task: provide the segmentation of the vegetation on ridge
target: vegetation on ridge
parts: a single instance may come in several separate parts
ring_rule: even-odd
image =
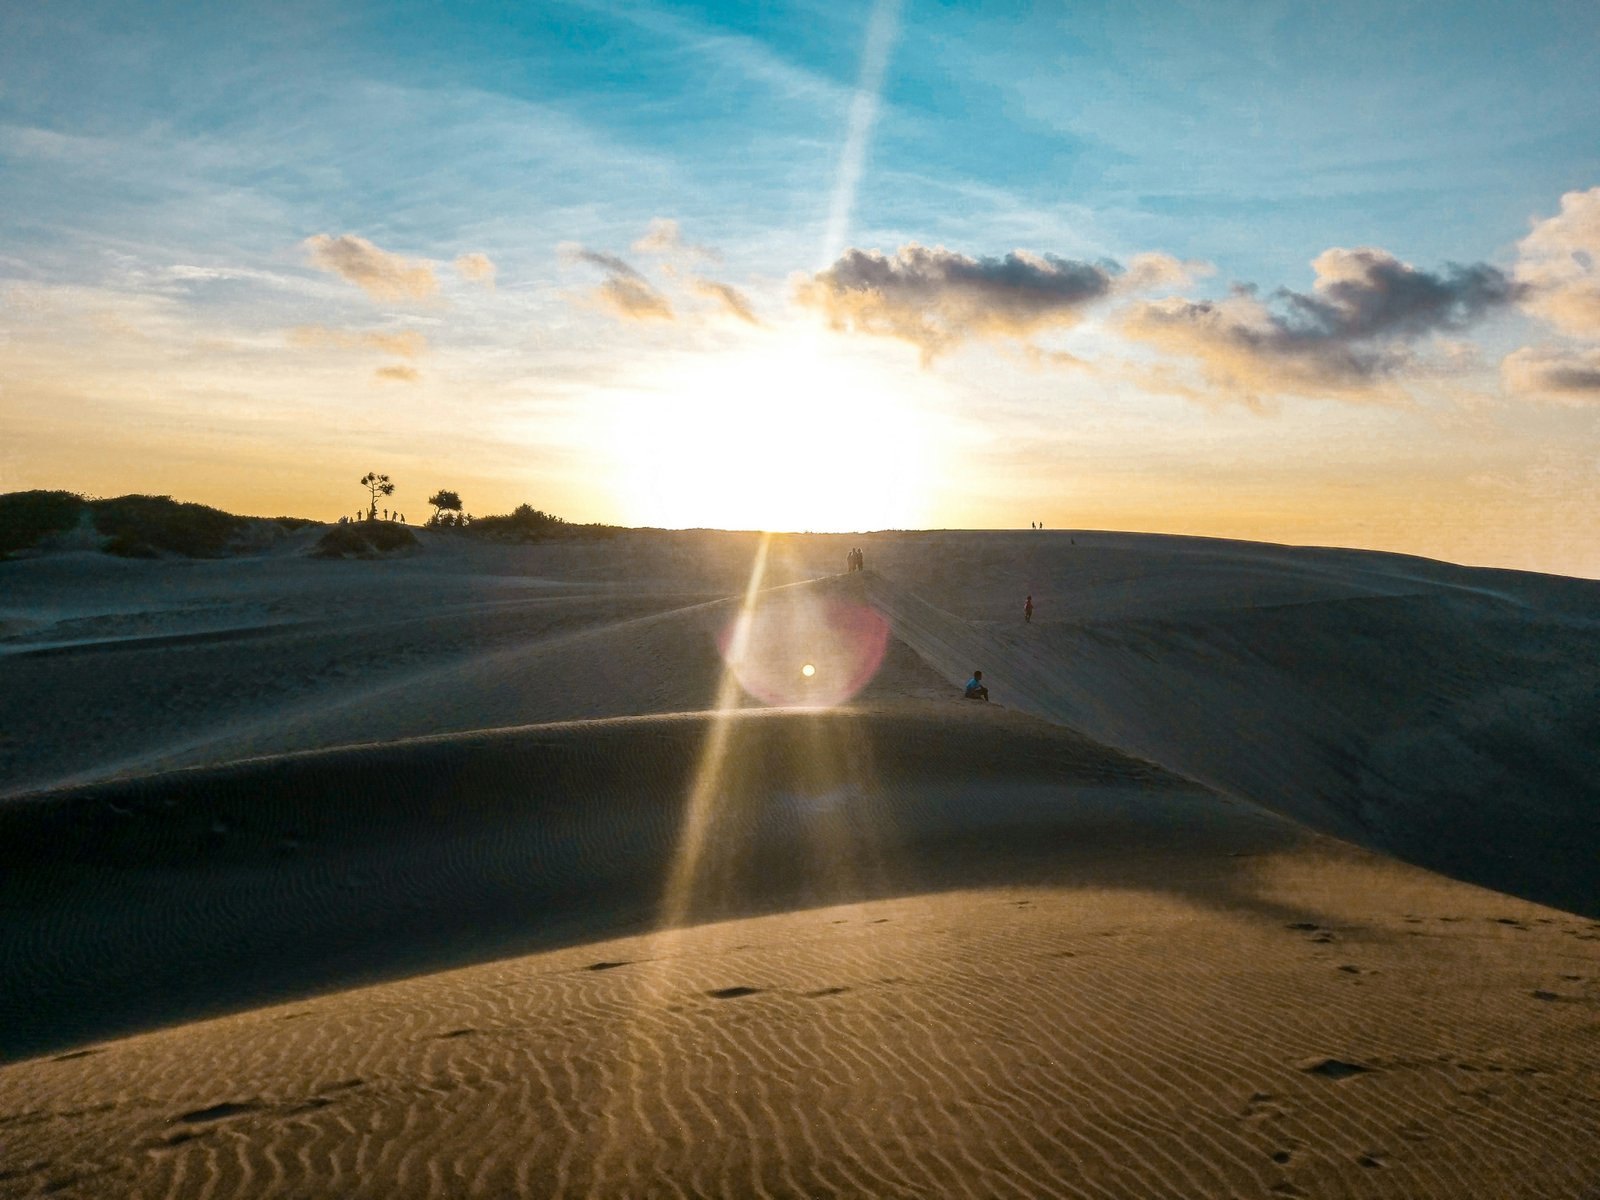
[[[51,535],[66,534],[83,524],[86,513],[92,530],[102,539],[99,549],[116,556],[149,558],[167,554],[196,558],[212,558],[271,543],[287,532],[316,522],[290,517],[262,519],[237,516],[202,504],[176,501],[169,496],[133,495],[90,500],[69,491],[40,490],[0,495],[0,557],[36,547]]]

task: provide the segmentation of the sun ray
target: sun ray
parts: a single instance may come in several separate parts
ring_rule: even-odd
[[[749,644],[757,598],[765,577],[772,534],[763,532],[758,541],[749,576],[733,629],[704,746],[686,798],[683,824],[656,923],[661,931],[676,928],[684,922],[694,897],[694,885],[727,748],[730,726],[742,689],[731,663],[739,660]]]
[[[843,250],[870,141],[881,103],[881,94],[890,56],[899,33],[901,0],[878,0],[873,9],[864,43],[858,83],[850,106],[846,136],[841,151],[832,194],[820,266],[830,265]]]

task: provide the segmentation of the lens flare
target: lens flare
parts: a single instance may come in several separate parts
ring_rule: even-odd
[[[746,693],[770,706],[832,707],[854,697],[879,670],[886,650],[890,631],[889,622],[870,606],[837,598],[786,596],[781,591],[763,596],[760,603],[743,618],[746,623],[740,631],[731,622],[718,641],[726,665]]]

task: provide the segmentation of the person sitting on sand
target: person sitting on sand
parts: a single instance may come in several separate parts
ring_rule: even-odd
[[[975,669],[972,679],[966,685],[964,696],[966,699],[986,701],[989,699],[988,689],[982,682],[982,671]]]

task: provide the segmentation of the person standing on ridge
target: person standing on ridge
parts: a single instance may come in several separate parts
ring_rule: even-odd
[[[1034,608],[1031,594],[1026,596],[1023,612],[1024,610],[1025,623],[1031,623]]]

